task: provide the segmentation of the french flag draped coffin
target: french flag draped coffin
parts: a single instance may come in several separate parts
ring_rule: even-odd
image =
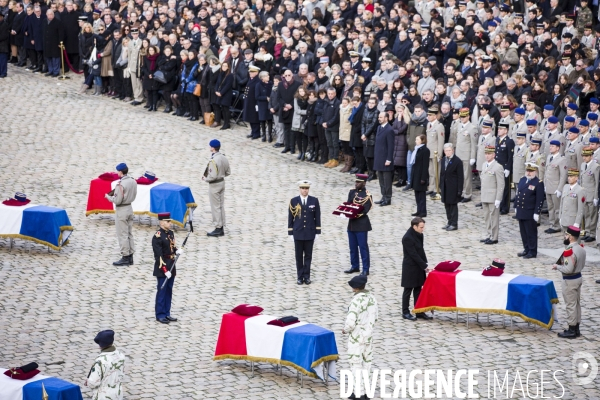
[[[219,335],[213,360],[231,359],[273,363],[289,366],[310,377],[324,379],[326,373],[334,379],[336,375],[335,362],[328,363],[326,371],[319,365],[327,361],[335,361],[339,359],[334,332],[316,325],[300,322],[283,327],[266,324],[278,317],[265,315],[247,316],[240,315],[232,312],[223,315]]]
[[[59,208],[39,205],[29,204],[17,207],[0,204],[0,237],[5,238],[18,238],[31,241],[45,245],[55,250],[60,250],[67,242],[73,228],[65,210]]]
[[[426,312],[431,310],[448,311],[460,311],[476,313],[493,313],[517,316],[528,322],[550,329],[554,323],[553,304],[559,303],[553,281],[534,277],[504,273],[500,276],[483,276],[480,271],[465,271],[443,272],[435,270],[429,273],[414,309],[413,313]]]
[[[131,204],[135,215],[148,215],[154,217],[161,212],[170,212],[173,223],[183,227],[187,222],[197,206],[191,191],[190,187],[159,181],[147,185],[138,184],[136,200]],[[114,204],[105,199],[104,195],[114,189],[119,180],[111,181],[98,178],[91,181],[86,211],[86,215],[104,213],[115,213]]]
[[[49,400],[83,400],[80,387],[72,383],[53,377],[46,376],[39,374],[27,380],[16,380],[4,375],[6,369],[0,368],[0,400],[38,400],[42,399],[43,389],[47,393]]]

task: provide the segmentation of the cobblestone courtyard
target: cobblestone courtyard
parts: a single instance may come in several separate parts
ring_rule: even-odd
[[[113,99],[76,94],[81,77],[63,82],[9,67],[9,77],[0,82],[0,172],[0,196],[4,198],[23,190],[33,203],[66,208],[75,230],[68,245],[59,253],[18,239],[10,252],[8,240],[0,240],[0,366],[6,368],[37,361],[42,373],[82,384],[98,351],[93,339],[98,331],[111,328],[116,332],[115,345],[127,354],[125,393],[126,399],[328,399],[339,398],[339,385],[306,378],[301,388],[294,371],[285,367],[281,377],[270,364],[261,364],[252,378],[249,364],[241,361],[212,361],[221,315],[241,303],[261,304],[270,315],[292,315],[335,331],[341,357],[337,371],[349,367],[345,358],[346,339],[341,332],[351,293],[344,270],[350,266],[345,222],[330,214],[354,185],[353,176],[294,159],[263,142],[246,140],[247,128],[219,131],[161,112],[152,112]],[[449,258],[462,261],[462,269],[479,270],[496,256],[506,259],[508,273],[530,275],[553,280],[561,302],[558,306],[560,322],[549,331],[514,319],[514,331],[502,325],[502,316],[471,318],[467,329],[465,314],[439,313],[433,321],[408,322],[401,318],[401,241],[414,211],[414,195],[395,188],[391,207],[375,207],[370,214],[373,227],[370,238],[372,264],[369,285],[379,300],[380,316],[375,334],[374,369],[480,369],[478,394],[488,398],[487,370],[520,372],[524,384],[528,370],[564,370],[556,375],[564,387],[564,399],[600,399],[600,376],[590,385],[578,386],[572,382],[572,357],[581,350],[599,359],[600,292],[600,271],[593,258],[584,269],[582,338],[569,341],[556,338],[566,321],[559,274],[551,269],[554,258],[540,254],[537,259],[523,260],[515,255],[522,249],[517,222],[509,216],[501,216],[499,245],[481,245],[483,215],[473,202],[459,205],[459,231],[444,232],[445,214],[442,204],[429,200],[425,242],[430,265]],[[173,314],[180,320],[167,326],[155,322],[151,240],[157,221],[145,217],[135,224],[135,265],[125,269],[111,266],[119,257],[113,216],[84,216],[90,180],[121,162],[126,162],[134,178],[151,169],[161,180],[190,186],[196,199],[195,229],[180,260],[174,290]],[[296,286],[293,245],[287,238],[287,203],[298,192],[294,182],[306,178],[313,182],[310,194],[319,198],[323,214],[321,239],[314,245],[312,286]],[[216,137],[222,141],[222,151],[230,160],[232,172],[226,183],[226,236],[209,239],[204,232],[212,230],[206,183],[200,179],[210,154],[208,141]],[[540,230],[540,248],[555,250],[561,248],[562,236],[545,234],[546,215]],[[543,396],[561,397],[561,386],[547,376]],[[533,374],[529,383],[530,397],[536,395],[532,380],[539,384],[539,375]],[[376,180],[366,186],[379,199],[379,185]],[[175,234],[180,244],[186,232],[178,229]],[[83,386],[84,398],[90,398],[91,391]]]

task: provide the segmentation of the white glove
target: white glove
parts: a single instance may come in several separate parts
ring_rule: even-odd
[[[499,207],[501,203],[501,201],[500,200],[496,200],[494,204],[495,204],[495,208],[499,208]]]
[[[579,228],[579,224],[575,223],[574,226],[577,228]]]
[[[510,175],[510,171],[506,169],[505,168],[504,173],[505,177],[508,177]]]
[[[315,237],[314,241],[316,242],[319,238],[320,236],[320,234],[316,234]]]
[[[181,255],[185,252],[181,249],[178,249],[176,252],[176,255]]]
[[[595,207],[596,206],[598,205],[598,199],[593,199],[593,203]]]
[[[534,214],[533,217],[536,222],[539,222],[539,216],[538,214]]]
[[[476,160],[474,159],[470,159],[470,161],[469,161],[471,166],[474,165]]]
[[[166,275],[167,279],[170,279],[172,277],[172,273],[170,271],[166,271],[168,272],[165,272],[165,277]]]
[[[560,198],[562,194],[561,191],[557,190],[556,189],[555,194],[558,198]]]
[[[287,240],[291,241],[294,241],[294,239],[293,235],[288,235],[289,239]]]
[[[339,213],[339,217],[342,219],[347,219],[347,216],[345,214],[341,213],[340,215]]]

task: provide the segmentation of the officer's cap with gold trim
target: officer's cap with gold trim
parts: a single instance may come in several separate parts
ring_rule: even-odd
[[[569,168],[567,172],[567,175],[570,176],[579,176],[579,170],[574,168]]]
[[[593,150],[590,148],[586,148],[582,150],[582,156],[586,157],[587,156],[592,156],[593,154]]]
[[[531,139],[530,143],[536,145],[541,146],[542,142],[540,139]]]
[[[307,180],[301,180],[297,182],[298,187],[301,188],[310,188],[311,184],[311,182]]]
[[[169,221],[171,220],[171,216],[170,212],[162,212],[164,213],[159,213],[157,214],[159,222],[160,221]]]
[[[485,149],[485,153],[495,153],[495,146],[486,146]]]
[[[459,114],[460,117],[468,117],[470,113],[469,110],[469,108],[465,107],[460,109]]]
[[[538,170],[538,166],[534,163],[526,163],[526,170],[529,171],[536,171]]]
[[[356,177],[355,180],[357,182],[363,182],[367,181],[368,177],[368,175],[366,174],[356,174],[355,177]]]
[[[248,67],[248,71],[251,72],[260,72],[261,70],[261,69],[253,65],[251,65]]]

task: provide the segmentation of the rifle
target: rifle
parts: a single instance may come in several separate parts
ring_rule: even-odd
[[[186,245],[188,239],[190,235],[193,231],[193,223],[191,219],[191,213],[190,216],[189,222],[190,226],[190,230],[187,235],[182,244],[181,249],[183,249]],[[169,272],[172,272],[180,255],[176,255],[176,257],[170,269],[169,268]],[[169,278],[167,277],[163,283],[160,288],[160,290],[162,290],[166,284]]]

